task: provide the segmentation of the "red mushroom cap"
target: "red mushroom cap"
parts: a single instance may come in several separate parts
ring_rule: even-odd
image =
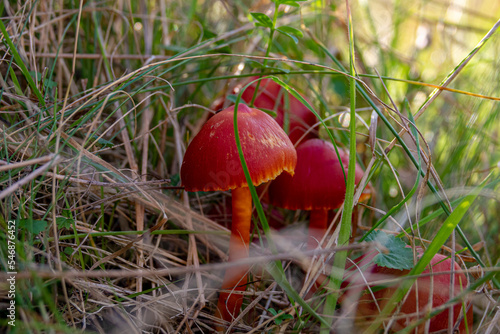
[[[269,192],[270,202],[277,206],[293,210],[334,209],[340,207],[344,199],[346,188],[342,167],[338,159],[334,146],[329,142],[319,139],[311,139],[297,147],[297,165],[293,176],[285,174],[281,175],[272,182],[269,188]],[[339,152],[344,169],[347,171],[348,163],[348,154],[339,148]],[[357,164],[355,180],[356,184],[360,181],[364,173]]]
[[[234,105],[215,115],[206,122],[198,134],[194,137],[186,151],[181,169],[181,181],[187,191],[207,191],[228,190],[248,185],[241,165],[235,140],[233,123],[234,111]],[[289,139],[273,118],[260,110],[251,108],[243,104],[239,104],[238,111],[238,129],[243,151],[253,184],[257,185],[275,178],[284,171],[293,174],[297,159],[296,151]]]
[[[397,320],[393,330],[403,330],[410,322],[417,320],[417,294],[418,296],[418,308],[422,316],[426,316],[425,308],[429,301],[429,295],[432,288],[432,308],[438,307],[446,303],[449,299],[449,288],[451,283],[450,272],[452,263],[451,259],[441,254],[437,254],[431,259],[432,277],[424,274],[430,274],[430,268],[425,269],[417,280],[417,284],[412,287],[408,296],[401,307],[400,312],[409,316]],[[409,270],[399,270],[376,265],[371,261],[379,252],[373,251],[353,260],[361,270],[362,274],[353,266],[345,272],[350,273],[347,279],[349,283],[354,283],[363,287],[367,283],[373,288],[377,281],[408,275]],[[361,296],[358,303],[358,315],[362,316],[365,321],[370,321],[366,316],[378,316],[379,312],[371,294],[366,293]],[[430,319],[429,333],[439,332],[448,328],[448,308]],[[373,289],[373,295],[377,300],[378,305],[382,310],[397,288],[397,285],[381,289]],[[455,283],[454,295],[457,295],[467,287],[467,279],[457,262],[453,262],[455,272],[454,285]],[[462,305],[459,301],[454,307],[454,323],[458,320]],[[472,306],[467,312],[469,332],[472,332]],[[465,333],[465,322],[462,320],[459,326],[459,333]],[[418,255],[423,255],[423,248],[416,247]],[[424,330],[424,325],[419,325],[419,333]],[[343,287],[347,286],[344,281]]]
[[[289,112],[289,128],[288,135],[294,145],[303,135],[306,131],[317,123],[317,118],[311,111],[296,98],[290,94],[278,84],[271,79],[264,79],[260,81],[259,92],[254,102],[254,107],[276,111],[277,115],[276,120],[282,128],[284,125],[285,110]],[[243,92],[242,99],[248,103],[252,100],[256,86],[255,82]],[[309,139],[318,137],[312,130],[300,142],[304,142]],[[289,101],[288,108],[286,108],[285,95]],[[253,76],[250,81],[259,78]]]

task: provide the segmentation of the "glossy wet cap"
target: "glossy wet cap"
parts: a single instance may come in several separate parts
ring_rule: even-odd
[[[210,118],[203,126],[199,133],[194,137],[186,151],[181,169],[181,181],[187,191],[208,191],[227,190],[247,186],[246,181],[239,157],[235,139],[233,122],[234,112],[233,105]],[[274,179],[284,171],[293,174],[297,159],[297,154],[289,138],[272,117],[257,109],[250,108],[243,104],[239,104],[238,113],[238,129],[243,151],[253,184],[257,185]]]
[[[255,107],[276,111],[276,120],[282,128],[285,122],[285,117],[289,117],[288,135],[294,145],[298,141],[304,142],[309,139],[317,138],[315,131],[310,131],[301,139],[308,129],[314,126],[317,121],[316,116],[303,104],[296,98],[290,94],[278,84],[271,79],[264,79],[260,81],[259,91],[254,102]],[[248,103],[252,100],[257,83],[254,83],[243,92],[242,99]],[[250,81],[257,79],[259,77],[251,77]],[[288,101],[288,106],[285,100],[285,96]]]
[[[343,172],[334,147],[331,143],[320,139],[312,139],[298,146],[297,151],[297,165],[293,176],[285,174],[281,175],[272,182],[269,188],[269,197],[272,204],[280,207],[293,210],[334,209],[340,207],[344,200],[346,188]],[[348,165],[348,154],[344,151],[339,149],[341,160],[346,172]],[[356,185],[360,181],[364,173],[358,165],[356,165],[355,176]]]

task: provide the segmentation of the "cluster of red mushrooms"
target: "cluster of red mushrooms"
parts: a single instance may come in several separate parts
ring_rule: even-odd
[[[332,143],[318,138],[318,133],[314,130],[318,119],[299,100],[285,92],[280,85],[269,79],[262,79],[258,93],[254,95],[257,84],[253,83],[242,94],[242,100],[250,104],[253,99],[254,109],[241,102],[238,106],[237,113],[238,131],[245,159],[254,187],[270,181],[268,199],[270,204],[290,210],[310,210],[308,249],[315,249],[328,228],[328,214],[331,210],[340,208],[344,200],[348,160],[348,153],[339,149],[340,161]],[[234,105],[217,113],[210,118],[192,140],[185,153],[181,171],[182,184],[187,191],[232,191],[232,219],[229,249],[229,262],[249,257],[249,250],[252,210],[252,199],[240,160],[234,134]],[[439,307],[449,300],[450,274],[435,275],[440,272],[449,272],[452,264],[450,259],[438,254],[431,263],[432,276],[423,276],[417,280],[418,292],[413,288],[398,311],[406,317],[398,318],[396,327],[403,327],[423,315],[431,308]],[[394,292],[394,286],[367,293],[360,293],[381,278],[387,278],[406,275],[405,271],[376,266],[370,262],[376,254],[366,254],[356,260],[356,269],[346,267],[346,279],[344,283],[356,285],[362,279],[357,269],[364,266],[364,284],[359,284],[357,315],[364,317],[377,315],[388,296]],[[239,315],[244,296],[237,292],[246,290],[248,265],[237,265],[226,271],[218,301],[216,316],[220,319],[230,322]],[[472,326],[472,306],[464,318],[460,302],[454,308],[453,323],[461,334]],[[448,308],[431,319],[429,330],[430,333],[448,328]],[[454,278],[456,295],[465,289],[467,282],[465,275],[459,271]],[[364,173],[360,166],[356,165],[354,181],[358,184]],[[260,109],[276,111],[276,120]],[[287,122],[288,134],[281,128]],[[455,270],[460,271],[458,264],[454,262]],[[364,197],[369,197],[370,189]]]

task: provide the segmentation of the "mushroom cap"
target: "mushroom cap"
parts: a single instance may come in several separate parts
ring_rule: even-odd
[[[275,111],[277,115],[276,120],[282,128],[284,124],[285,111],[289,112],[289,123],[288,136],[294,144],[302,137],[307,130],[315,125],[317,121],[316,116],[303,104],[296,98],[290,94],[278,84],[271,79],[264,79],[260,81],[259,91],[253,105],[258,108],[266,109]],[[242,99],[248,103],[252,100],[256,86],[255,82],[242,93]],[[318,138],[314,131],[310,131],[300,142],[304,142],[309,139]],[[288,102],[288,108],[286,108],[285,96],[287,96]],[[250,81],[259,78],[253,76]]]
[[[425,276],[431,273],[429,267],[422,272],[422,276],[417,279],[418,284],[413,286],[401,306],[399,315],[406,314],[405,318],[397,318],[393,330],[400,330],[406,328],[409,323],[419,319],[416,315],[418,310],[424,317],[431,290],[432,292],[432,309],[439,307],[449,301],[449,288],[451,284],[450,270],[453,263],[455,273],[454,284],[454,295],[456,296],[467,287],[467,277],[461,271],[459,264],[443,254],[435,254],[429,264],[432,269],[432,276]],[[410,271],[389,268],[377,265],[372,261],[379,252],[371,251],[352,261],[358,266],[346,266],[346,279],[343,284],[343,289],[349,284],[360,286],[364,289],[367,284],[372,287],[377,286],[377,281],[405,276]],[[380,315],[377,306],[383,309],[397,288],[397,284],[381,289],[375,289],[371,293],[361,294],[356,311],[362,320],[369,321],[370,317]],[[433,333],[442,331],[448,328],[448,322],[449,314],[447,308],[430,319],[429,333]],[[462,306],[460,301],[454,305],[454,324],[458,319]],[[466,313],[469,333],[472,333],[472,307]],[[459,325],[459,333],[466,333],[464,320]],[[416,251],[420,257],[425,252],[421,247],[417,247]],[[418,333],[424,332],[425,323],[418,327]],[[357,288],[353,288],[352,293],[356,293]],[[378,305],[374,302],[373,296],[377,301]]]
[[[275,179],[271,184],[269,188],[269,196],[271,204],[284,208],[294,210],[334,209],[340,207],[344,200],[346,188],[342,167],[338,159],[334,146],[329,142],[319,139],[311,139],[298,146],[297,151],[297,165],[293,176],[284,174]],[[345,151],[339,149],[339,153],[343,166],[347,172],[349,156]],[[356,163],[355,176],[356,185],[360,181],[364,173],[360,167]]]
[[[248,186],[241,164],[235,140],[233,123],[234,111],[233,105],[210,118],[203,126],[198,134],[194,137],[185,153],[181,169],[181,181],[187,191],[223,191]],[[296,150],[285,133],[271,116],[257,109],[250,108],[242,103],[238,105],[238,127],[242,148],[253,184],[257,185],[275,178],[284,171],[293,174],[297,159]]]

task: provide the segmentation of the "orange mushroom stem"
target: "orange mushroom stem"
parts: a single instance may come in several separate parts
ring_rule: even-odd
[[[181,180],[187,191],[219,191],[232,190],[232,211],[233,215],[229,251],[229,261],[234,261],[248,257],[252,202],[247,182],[240,162],[234,134],[234,106],[224,110],[210,118],[193,139],[186,151],[181,169]],[[284,171],[293,174],[297,159],[296,151],[287,135],[269,115],[257,109],[250,108],[243,104],[239,104],[238,111],[238,128],[241,144],[252,182],[256,186],[275,178]],[[230,321],[237,317],[243,300],[243,295],[234,293],[230,291],[244,291],[247,281],[247,273],[250,268],[246,265],[238,265],[226,271],[222,286],[223,290],[230,290],[220,294],[218,305],[217,316],[226,321]]]
[[[248,187],[241,187],[232,190],[232,206],[233,210],[232,223],[229,251],[229,262],[238,261],[238,260],[248,258],[249,248],[252,200],[250,191]],[[222,288],[224,290],[232,290],[229,292],[221,292],[218,303],[216,317],[223,319],[229,320],[238,313],[241,307],[243,300],[243,295],[231,292],[235,291],[245,291],[247,280],[247,273],[249,270],[249,265],[239,265],[233,267],[225,272]]]
[[[309,226],[308,249],[311,250],[317,248],[318,245],[323,237],[326,230],[328,226],[328,209],[323,208],[321,209],[315,209],[311,210],[310,217]]]

